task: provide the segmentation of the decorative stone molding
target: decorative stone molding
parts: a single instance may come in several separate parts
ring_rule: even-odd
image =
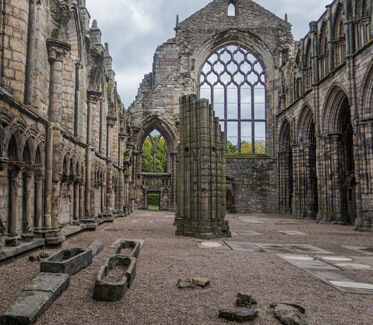
[[[87,96],[88,102],[95,104],[96,104],[100,101],[102,97],[102,93],[101,92],[97,92],[92,90],[88,90],[87,92]]]
[[[53,62],[54,61],[63,61],[64,58],[71,48],[71,45],[67,43],[54,39],[47,39],[48,59]]]

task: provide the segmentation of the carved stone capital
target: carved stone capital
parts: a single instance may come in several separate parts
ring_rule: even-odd
[[[54,61],[63,61],[64,58],[71,48],[70,44],[56,40],[52,39],[48,39],[47,41],[48,57],[49,61],[53,62]]]
[[[35,169],[34,173],[35,177],[36,182],[37,181],[40,181],[44,179],[45,174],[43,170],[41,169]]]
[[[89,102],[95,104],[99,102],[102,97],[102,93],[101,92],[91,91],[93,90],[88,90],[87,93],[87,98]]]

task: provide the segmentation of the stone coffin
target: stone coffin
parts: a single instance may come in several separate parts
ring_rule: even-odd
[[[138,258],[140,251],[140,245],[142,245],[138,242],[132,241],[123,240],[125,241],[121,241],[118,248],[116,249],[115,253],[116,255],[133,257]]]
[[[109,302],[117,301],[122,299],[126,291],[131,285],[135,277],[136,273],[136,258],[132,257],[128,257],[117,255],[108,258],[105,264],[101,268],[96,279],[94,288],[93,299],[100,301],[111,301]],[[110,273],[115,273],[120,275],[115,279],[110,279]]]
[[[78,272],[92,263],[92,249],[71,248],[67,248],[69,249],[64,249],[49,258],[45,261],[41,263],[40,272],[58,273],[64,273],[72,275]]]

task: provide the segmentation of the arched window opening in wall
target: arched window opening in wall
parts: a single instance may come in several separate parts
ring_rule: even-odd
[[[165,140],[157,130],[153,130],[146,138],[143,144],[142,151],[142,173],[167,173],[168,155],[167,145]]]
[[[327,29],[327,25],[328,24],[324,23],[320,36],[319,53],[319,80],[320,80],[327,76],[329,72],[329,53],[328,40]]]
[[[369,11],[367,9],[367,0],[357,0],[355,6],[355,18],[354,22],[355,36],[355,50],[358,50],[370,41],[371,37],[370,30],[370,23],[371,19]]]
[[[334,63],[335,67],[337,67],[341,64],[345,62],[346,45],[345,36],[345,27],[343,22],[341,18],[340,17],[338,23],[337,21],[335,40],[334,47]]]
[[[228,7],[228,16],[236,16],[236,8],[235,4],[231,2]]]
[[[311,45],[311,41],[309,40],[307,44],[306,50],[305,69],[305,89],[307,90],[311,88],[312,86],[312,60]]]
[[[14,135],[13,135],[9,143],[8,148],[8,155],[9,161],[16,161],[18,160],[17,149],[17,143]]]
[[[241,46],[237,45],[226,45],[218,50],[207,59],[202,69],[200,79],[200,97],[209,99],[214,108],[215,114],[220,120],[221,129],[226,133],[227,139],[227,152],[249,154],[266,152],[266,81],[265,72],[262,65],[257,57]]]

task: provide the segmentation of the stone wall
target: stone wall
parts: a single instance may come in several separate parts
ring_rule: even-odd
[[[278,212],[278,203],[277,170],[276,161],[267,157],[231,158],[228,154],[226,161],[227,186],[232,192],[233,196],[227,204],[227,211],[235,213],[274,213]]]

